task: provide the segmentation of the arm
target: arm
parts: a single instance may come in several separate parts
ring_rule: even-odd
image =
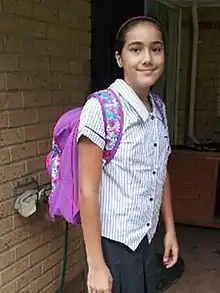
[[[168,171],[167,173],[163,191],[162,209],[162,213],[165,226],[166,232],[174,232],[175,234],[175,229],[173,215],[172,205],[171,196],[171,192],[170,181]]]
[[[165,247],[163,260],[165,265],[167,269],[168,268],[172,267],[177,262],[179,253],[179,249],[177,240],[176,235],[174,222],[173,215],[171,199],[171,190],[169,176],[167,171],[167,174],[164,186],[162,205],[162,213],[166,232],[164,240],[164,245]]]
[[[85,244],[88,267],[88,276],[87,280],[88,292],[103,292],[110,293],[112,288],[112,277],[110,272],[105,263],[102,250],[101,239],[100,209],[99,200],[99,192],[102,169],[103,150],[105,146],[105,129],[102,117],[102,111],[99,102],[95,99],[90,98],[86,103],[81,114],[77,140],[78,140],[79,162],[79,203],[82,226]]]
[[[96,145],[92,143],[89,139],[82,135],[79,142],[79,184],[80,186],[79,201],[81,218],[86,250],[88,266],[92,266],[93,268],[102,266],[104,262],[101,245],[100,224],[99,197],[99,187],[101,175],[102,165],[102,150]]]

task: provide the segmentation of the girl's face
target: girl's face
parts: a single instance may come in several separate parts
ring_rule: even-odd
[[[139,90],[143,90],[146,88],[147,90],[156,83],[161,76],[163,72],[164,68],[164,61],[165,57],[164,50],[164,45],[162,39],[162,34],[159,30],[155,25],[149,22],[141,22],[128,30],[125,35],[124,45],[122,51],[120,55],[116,51],[116,59],[119,66],[123,68],[124,72],[124,79],[129,85],[135,89]]]

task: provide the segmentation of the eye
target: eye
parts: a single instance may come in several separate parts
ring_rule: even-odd
[[[153,50],[152,51],[156,53],[160,53],[162,51],[162,47],[155,47],[151,49]]]
[[[131,48],[130,51],[134,53],[140,53],[141,49],[139,48]]]

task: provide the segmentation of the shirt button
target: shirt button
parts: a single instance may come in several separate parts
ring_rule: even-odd
[[[154,176],[156,173],[155,171],[152,172]]]
[[[151,118],[153,121],[155,117],[152,115],[151,114]]]
[[[150,225],[150,223],[147,223],[147,227],[151,226]]]
[[[157,147],[157,143],[154,143],[154,147]]]
[[[153,198],[151,196],[150,201],[153,201]]]

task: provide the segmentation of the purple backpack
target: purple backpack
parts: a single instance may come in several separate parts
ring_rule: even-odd
[[[82,108],[75,108],[65,113],[60,117],[55,126],[53,132],[52,150],[48,155],[46,159],[46,168],[51,178],[51,190],[48,201],[49,207],[49,213],[50,217],[55,218],[57,217],[65,219],[69,224],[76,224],[80,223],[80,217],[78,201],[78,194],[79,190],[78,181],[78,154],[77,141],[78,129]],[[103,159],[106,163],[110,162],[116,152],[121,140],[123,128],[123,112],[121,103],[117,95],[111,90],[111,89],[107,89],[91,94],[88,98],[93,97],[97,99],[101,106],[106,135],[106,141],[103,155]]]
[[[78,181],[78,152],[77,141],[78,129],[82,108],[75,108],[65,113],[60,117],[55,126],[53,132],[52,149],[46,159],[46,168],[51,178],[51,190],[48,201],[49,207],[49,213],[50,217],[55,218],[57,217],[65,219],[67,223],[74,224],[80,223],[80,217],[78,201],[78,194],[79,190]],[[117,150],[121,140],[124,122],[122,105],[118,96],[110,88],[91,94],[88,98],[93,97],[97,99],[101,106],[103,119],[105,127],[106,137],[105,148],[103,154],[103,159],[105,163],[109,163],[114,156]],[[157,95],[153,94],[152,97],[158,110],[159,110],[162,122],[164,122],[164,114],[163,103]]]

